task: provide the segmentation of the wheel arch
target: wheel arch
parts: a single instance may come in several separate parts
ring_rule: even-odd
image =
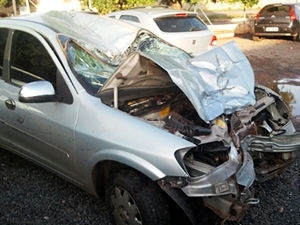
[[[150,180],[154,181],[162,178],[166,176],[160,169],[156,167],[152,164],[145,160],[135,155],[129,154],[120,158],[120,152],[114,157],[103,157],[95,163],[93,164],[94,166],[92,170],[92,183],[94,191],[97,195],[102,197],[104,193],[110,178],[112,177],[112,175],[124,169],[132,170],[146,177]],[[123,159],[121,163],[121,159]]]
[[[95,166],[92,172],[92,177],[94,189],[98,196],[103,197],[105,196],[105,191],[109,183],[112,174],[113,174],[123,169],[129,169],[130,167],[124,164],[114,161],[110,160],[106,160],[104,161],[98,162]]]

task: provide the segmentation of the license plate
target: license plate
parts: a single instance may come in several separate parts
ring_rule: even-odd
[[[266,27],[266,32],[278,32],[279,30],[279,28],[277,27]]]

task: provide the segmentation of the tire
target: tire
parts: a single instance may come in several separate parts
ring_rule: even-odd
[[[112,215],[112,219],[115,225],[170,225],[170,214],[168,205],[166,199],[165,199],[161,190],[156,184],[135,172],[128,170],[124,170],[115,175],[106,192],[106,198],[108,201]]]

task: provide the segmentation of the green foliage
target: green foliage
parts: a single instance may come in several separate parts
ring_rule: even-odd
[[[260,1],[258,0],[241,0],[241,2],[242,2],[244,6],[249,7],[251,7],[255,5]]]
[[[8,0],[0,0],[0,7],[3,7],[7,4]]]
[[[174,6],[176,3],[181,6],[183,2],[193,5],[194,5],[202,1],[200,0],[92,0],[92,6],[96,8],[99,12],[100,13],[105,14],[113,11],[125,9],[134,7],[147,6],[151,6],[159,4],[162,5]],[[223,1],[231,3],[240,2],[246,7],[251,7],[259,2],[259,0],[209,0],[213,2],[222,1]],[[81,0],[85,2],[89,0]]]
[[[228,2],[232,3],[241,2],[245,7],[249,7],[249,8],[255,5],[260,1],[258,0],[228,0]]]
[[[12,5],[13,4],[13,0],[0,0],[0,7],[7,7]],[[16,4],[16,5],[20,5],[22,6],[26,5],[26,0],[15,0]]]
[[[189,3],[193,5],[197,4],[199,1],[200,0],[186,0],[185,2]],[[213,1],[215,0],[211,0]]]
[[[156,4],[156,0],[93,0],[92,2],[92,6],[96,8],[99,12],[99,13],[104,14],[114,11],[122,9],[133,8],[131,7],[147,6],[151,6]]]

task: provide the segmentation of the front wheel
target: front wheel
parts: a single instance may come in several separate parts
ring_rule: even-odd
[[[117,174],[112,180],[106,192],[106,197],[109,202],[113,219],[115,225],[170,225],[170,220],[169,207],[160,189],[156,184],[135,172],[128,170],[123,170]]]

